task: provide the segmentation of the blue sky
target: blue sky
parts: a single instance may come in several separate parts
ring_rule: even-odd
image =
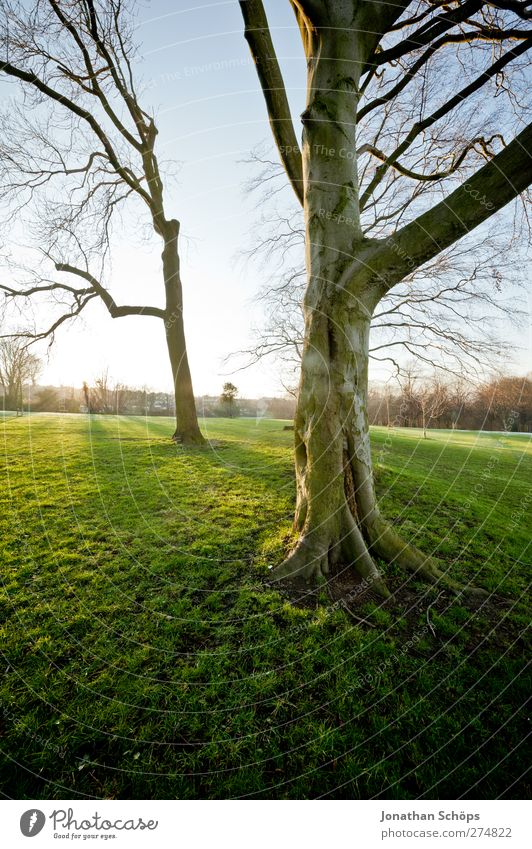
[[[178,176],[167,189],[168,212],[182,221],[182,260],[187,338],[196,394],[218,394],[223,381],[232,377],[243,395],[258,397],[282,391],[273,362],[231,376],[223,358],[230,352],[248,346],[252,326],[260,321],[260,310],[252,301],[261,283],[261,270],[237,261],[238,251],[249,242],[256,215],[255,202],[244,194],[244,184],[251,167],[242,162],[256,145],[270,139],[266,114],[255,71],[243,33],[241,14],[236,0],[192,4],[191,0],[140,4],[137,36],[140,52],[137,69],[145,87],[143,103],[155,110],[159,131],[159,158],[178,162]],[[83,319],[58,335],[40,382],[80,385],[83,380],[91,380],[107,366],[111,377],[131,385],[167,389],[172,385],[161,324],[156,319],[126,318],[113,321],[101,306],[93,305]],[[118,302],[161,303],[160,246],[154,238],[148,243],[132,241],[128,235],[113,254],[111,288]],[[269,0],[266,6],[292,104],[297,128],[305,97],[305,64],[295,21],[288,2]],[[517,371],[526,372],[526,354],[518,356]]]

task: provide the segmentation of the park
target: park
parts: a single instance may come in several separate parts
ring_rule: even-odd
[[[113,0],[0,0],[0,531],[3,730],[0,785],[6,800],[130,800],[397,800],[517,800],[530,793],[526,752],[532,455],[532,374],[530,370],[530,205],[532,126],[529,122],[531,14],[526,0],[231,0],[202,4]],[[44,826],[40,808],[17,815],[24,836]]]

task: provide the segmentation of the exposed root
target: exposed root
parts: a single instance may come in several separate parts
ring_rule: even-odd
[[[402,568],[429,582],[449,589],[457,594],[465,593],[469,595],[480,597],[485,597],[489,594],[483,589],[459,583],[448,576],[435,558],[425,554],[415,546],[402,539],[388,522],[379,515],[372,517],[372,522],[367,524],[365,528],[370,544],[370,549],[387,562],[396,564]]]
[[[361,532],[350,511],[347,508],[345,521],[347,532],[343,541],[342,546],[347,562],[353,566],[357,574],[363,579],[371,583],[376,592],[384,598],[389,598],[391,594],[382,578],[370,553]]]
[[[329,571],[329,552],[328,547],[313,545],[309,542],[308,537],[304,537],[298,544],[294,551],[278,566],[273,569],[270,574],[270,580],[275,582],[283,580],[290,580],[302,578],[311,583],[317,583],[325,579]]]
[[[278,566],[271,570],[270,582],[301,580],[313,586],[329,579],[332,567],[339,561],[348,566],[378,594],[385,599],[391,598],[391,594],[375,563],[372,553],[387,562],[396,564],[402,569],[438,587],[448,589],[458,595],[463,594],[484,599],[488,594],[485,590],[462,584],[450,578],[435,558],[426,555],[414,546],[402,539],[392,526],[378,515],[373,517],[372,526],[363,527],[370,544],[366,543],[365,537],[348,508],[341,524],[342,532],[335,531],[336,542],[330,543],[331,529],[321,535],[319,539],[312,539],[309,533],[303,535],[292,553]]]
[[[178,431],[177,428],[172,436],[172,440],[175,444],[182,445],[185,447],[191,446],[202,447],[207,445],[207,441],[199,431],[195,432],[188,432]]]
[[[324,534],[319,540],[312,541],[309,535],[303,535],[293,552],[278,566],[272,570],[270,579],[275,582],[285,580],[303,579],[309,583],[317,583],[327,579],[331,572],[331,568],[340,561],[353,568],[354,572],[365,581],[383,598],[389,598],[391,594],[381,576],[370,554],[360,531],[350,512],[346,509],[341,533],[334,534],[341,540],[330,544],[328,535]]]

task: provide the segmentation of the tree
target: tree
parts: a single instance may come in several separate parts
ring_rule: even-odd
[[[109,414],[113,412],[113,392],[109,384],[109,378],[108,369],[104,369],[96,380],[95,383],[95,387],[92,399],[92,406],[97,408],[98,412],[104,414]]]
[[[101,300],[113,318],[135,315],[147,316],[163,321],[174,385],[176,408],[175,441],[196,445],[204,442],[198,426],[184,331],[182,286],[178,245],[180,223],[168,215],[164,197],[164,184],[156,153],[157,127],[154,119],[141,104],[133,74],[133,24],[127,2],[120,0],[40,0],[31,8],[10,0],[1,0],[0,49],[0,73],[20,86],[24,97],[21,105],[10,103],[0,125],[0,181],[10,220],[31,210],[34,218],[24,222],[42,253],[43,266],[37,274],[33,267],[25,269],[30,279],[12,286],[0,285],[10,299],[54,298],[63,310],[48,328],[26,334],[27,338],[52,340],[58,327],[79,315],[95,298]],[[118,305],[103,281],[106,257],[110,251],[113,220],[126,202],[146,216],[152,232],[161,240],[164,307]]]
[[[421,426],[423,430],[423,437],[427,439],[427,428],[430,427],[432,421],[441,417],[445,412],[449,403],[449,395],[447,387],[436,375],[431,381],[426,380],[422,382],[415,393],[415,398],[419,407],[421,418]]]
[[[26,383],[34,383],[41,367],[39,359],[29,351],[27,346],[21,338],[0,338],[0,380],[4,393],[4,409],[22,411],[23,405],[23,388]]]
[[[220,397],[220,400],[222,407],[230,418],[233,418],[235,414],[235,401],[238,391],[237,387],[230,382],[226,382],[223,387],[222,393]]]
[[[296,484],[295,549],[271,575],[275,580],[297,576],[308,581],[329,573],[331,566],[342,559],[384,595],[390,594],[376,564],[376,557],[429,579],[457,587],[436,561],[401,538],[380,511],[374,489],[367,411],[367,384],[370,326],[383,298],[417,269],[422,267],[516,198],[532,181],[531,157],[532,127],[523,128],[519,102],[511,88],[512,71],[519,84],[520,62],[532,39],[522,22],[529,17],[525,2],[458,0],[450,3],[402,0],[394,4],[365,0],[292,0],[307,61],[307,103],[302,115],[303,139],[301,148],[294,130],[284,84],[261,0],[240,0],[246,38],[254,58],[278,152],[295,195],[304,208],[307,272],[304,306],[305,331],[295,428]],[[484,105],[489,84],[500,95],[498,116],[488,116]],[[518,133],[508,144],[500,133],[501,121],[505,131]],[[468,50],[467,68],[462,50]]]
[[[448,425],[453,429],[457,428],[462,419],[462,422],[467,409],[467,406],[471,399],[471,387],[463,380],[454,380],[449,388]]]
[[[84,402],[84,406],[86,407],[86,411],[90,414],[94,412],[92,408],[91,400],[91,396],[90,389],[86,381],[84,381],[82,385],[82,391]]]
[[[60,400],[58,390],[51,385],[40,390],[37,400],[32,405],[32,411],[39,412],[57,412],[60,408]]]
[[[512,432],[525,431],[529,430],[532,417],[532,379],[504,376],[486,383],[478,388],[476,400],[483,419],[489,423],[491,427]]]
[[[416,387],[416,381],[418,376],[414,365],[408,364],[401,375],[397,379],[401,389],[401,422],[410,427],[415,427],[417,424],[417,417],[419,410],[419,402]]]

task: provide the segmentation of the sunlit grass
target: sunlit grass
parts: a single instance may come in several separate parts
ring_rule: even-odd
[[[17,797],[230,797],[250,794],[265,797],[437,797],[487,797],[524,795],[525,755],[518,746],[525,733],[525,629],[529,618],[524,600],[529,571],[531,444],[527,436],[431,431],[426,441],[418,431],[373,429],[373,441],[378,491],[383,509],[407,537],[445,561],[456,578],[486,586],[495,595],[480,611],[453,597],[389,571],[398,602],[385,610],[370,604],[364,612],[373,627],[360,626],[321,594],[321,604],[300,608],[265,584],[268,568],[281,559],[290,531],[294,497],[291,432],[282,430],[286,423],[264,419],[206,420],[202,424],[212,447],[187,451],[172,446],[170,419],[35,415],[0,423],[3,444],[0,526],[2,551],[3,750],[2,785],[5,794]]]

